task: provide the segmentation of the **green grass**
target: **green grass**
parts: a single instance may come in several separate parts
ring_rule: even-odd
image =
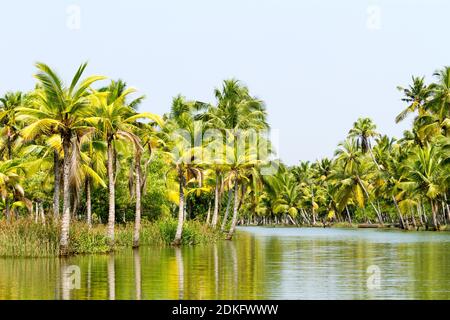
[[[45,225],[33,221],[29,219],[20,219],[13,222],[0,221],[0,257],[53,257],[59,254],[59,241],[60,231],[59,224],[50,222]],[[95,225],[90,231],[85,223],[77,222],[72,222],[70,229],[70,238],[69,253],[74,254],[81,254],[104,253],[111,251],[106,234],[106,225]],[[140,242],[141,246],[167,246],[171,244],[175,235],[177,224],[176,219],[166,219],[153,222],[144,221],[142,224]],[[212,230],[197,221],[187,221],[184,226],[182,240],[182,245],[208,244],[221,238],[220,233]],[[114,250],[132,246],[133,232],[133,224],[116,225]]]

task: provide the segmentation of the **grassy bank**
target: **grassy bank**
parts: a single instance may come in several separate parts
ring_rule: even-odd
[[[21,219],[10,223],[0,220],[0,257],[48,257],[57,256],[59,248],[60,226],[55,223],[40,224],[28,219]],[[106,235],[106,225],[96,225],[90,231],[85,223],[72,222],[70,232],[70,254],[108,253],[110,249]],[[168,246],[174,238],[177,224],[175,219],[166,219],[153,222],[143,222],[140,242],[142,246]],[[183,245],[205,244],[217,241],[220,237],[220,233],[216,232],[196,221],[187,221],[184,227],[182,241]],[[116,233],[115,250],[131,246],[133,237],[133,225],[116,225]]]

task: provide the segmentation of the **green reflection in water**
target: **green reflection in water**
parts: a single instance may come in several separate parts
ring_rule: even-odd
[[[67,259],[0,259],[0,299],[207,299],[450,299],[450,233],[445,233],[305,228],[241,228],[235,241],[201,246],[177,248],[157,248],[145,247],[138,250],[126,250],[109,255],[91,255],[71,257]],[[367,268],[374,264],[379,270],[379,288],[369,289]],[[72,284],[64,274],[74,266],[80,269],[80,289],[71,289]]]

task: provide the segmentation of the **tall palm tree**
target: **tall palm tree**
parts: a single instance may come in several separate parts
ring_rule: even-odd
[[[79,162],[72,167],[78,167],[76,171],[79,175],[77,189],[81,188],[81,182],[84,182],[86,201],[86,220],[89,228],[92,228],[92,204],[91,195],[93,187],[99,185],[106,189],[106,185],[103,179],[106,174],[105,160],[106,148],[105,142],[101,140],[99,136],[96,132],[92,132],[91,134],[83,136],[80,142],[80,157]]]
[[[217,107],[210,107],[203,119],[207,119],[207,127],[221,130],[222,133],[228,132],[226,136],[231,137],[232,141],[237,141],[242,131],[251,130],[259,131],[268,129],[266,109],[263,102],[255,97],[251,96],[247,87],[243,85],[236,79],[233,79],[224,81],[221,89],[215,89],[215,94],[217,101]],[[223,169],[219,164],[214,165],[216,172],[216,187],[214,207],[212,222],[212,227],[216,226],[218,219],[220,196],[218,190]]]
[[[401,100],[407,103],[408,105],[401,113],[397,115],[395,119],[396,123],[398,123],[404,119],[405,119],[408,114],[418,111],[421,116],[425,111],[424,107],[430,95],[430,91],[428,87],[424,84],[424,77],[414,77],[413,75],[412,80],[413,84],[406,88],[400,86],[396,88],[402,92],[404,96]]]
[[[356,138],[357,146],[361,149],[362,153],[367,153],[365,152],[371,151],[371,139],[380,136],[376,130],[376,126],[370,118],[359,118],[354,124],[352,129],[349,132],[349,138]]]
[[[27,140],[31,140],[41,135],[47,135],[58,134],[61,138],[63,149],[63,214],[61,224],[60,255],[67,255],[69,247],[70,207],[70,170],[72,163],[72,157],[76,151],[73,147],[76,140],[91,129],[86,125],[85,118],[90,106],[90,86],[97,81],[104,79],[106,78],[102,76],[92,76],[80,81],[87,64],[85,63],[79,67],[72,80],[69,87],[66,87],[58,76],[50,67],[43,63],[36,63],[38,72],[35,76],[38,82],[38,87],[33,94],[29,106],[19,108],[19,114],[17,118],[29,123],[21,132],[22,136]],[[60,183],[56,179],[54,183]]]
[[[173,245],[177,246],[181,244],[184,221],[185,221],[185,201],[187,177],[194,176],[200,177],[201,173],[197,166],[197,158],[198,152],[202,150],[202,146],[195,146],[195,142],[203,133],[202,123],[195,120],[194,113],[205,105],[197,101],[188,101],[180,95],[173,98],[170,115],[166,115],[167,120],[163,129],[164,139],[166,143],[165,150],[169,160],[177,176],[179,185],[178,218],[176,233],[173,241]]]
[[[128,140],[136,150],[142,150],[141,140],[135,133],[137,129],[136,121],[141,118],[146,118],[159,121],[159,117],[151,113],[146,112],[142,113],[137,113],[133,108],[135,101],[127,102],[127,97],[136,91],[132,88],[126,88],[126,84],[120,80],[118,81],[112,81],[110,85],[95,92],[92,97],[92,101],[93,107],[86,121],[93,125],[107,144],[107,163],[108,185],[109,196],[108,223],[107,233],[111,247],[114,243],[115,215],[115,179],[116,175],[114,166],[116,153],[115,146],[116,140]]]

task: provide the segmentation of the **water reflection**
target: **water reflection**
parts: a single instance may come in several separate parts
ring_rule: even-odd
[[[178,299],[183,299],[184,297],[184,269],[183,256],[181,248],[177,247],[176,249],[175,247],[175,254],[177,267],[178,281]]]
[[[450,299],[450,233],[425,233],[367,230],[246,228],[245,232],[241,229],[236,239],[206,246],[175,248],[144,248],[122,251],[109,255],[89,255],[72,257],[65,259],[0,259],[0,299],[156,299],[364,299]],[[366,270],[371,266],[378,266],[380,271],[380,289],[370,290],[367,285],[369,275]],[[77,269],[80,273],[79,284],[74,276]]]
[[[115,288],[116,284],[115,265],[115,263],[114,254],[110,254],[108,258],[107,270],[108,290],[108,299],[111,300],[115,300],[116,298],[116,293]]]
[[[134,265],[135,285],[136,296],[135,297],[136,300],[141,300],[142,298],[142,291],[141,286],[142,288],[141,279],[141,262],[139,253],[139,249],[133,249]]]

